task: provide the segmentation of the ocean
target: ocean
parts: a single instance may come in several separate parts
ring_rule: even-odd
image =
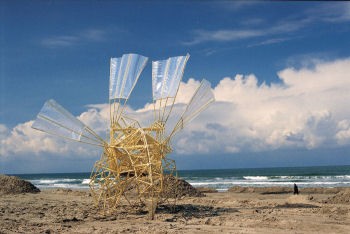
[[[208,187],[216,189],[219,191],[227,191],[229,187],[237,186],[252,187],[293,186],[293,182],[297,184],[299,188],[312,187],[350,187],[350,166],[322,166],[320,167],[298,167],[264,168],[229,169],[197,170],[178,170],[178,176],[185,180],[195,187]],[[83,189],[89,189],[89,182],[90,172],[86,173],[61,173],[39,174],[17,174],[17,176],[29,181],[41,189],[60,188]]]

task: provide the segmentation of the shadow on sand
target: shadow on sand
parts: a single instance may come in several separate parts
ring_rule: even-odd
[[[179,218],[191,219],[192,218],[198,218],[211,217],[218,216],[222,213],[230,213],[239,212],[238,209],[230,208],[224,208],[208,206],[199,205],[187,204],[182,204],[180,205],[161,205],[157,207],[156,213],[159,214],[173,214],[175,215],[171,218],[167,219],[164,221],[172,222],[176,221],[178,217]]]

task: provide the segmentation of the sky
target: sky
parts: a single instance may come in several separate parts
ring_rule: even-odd
[[[31,1],[2,0],[0,7],[0,173],[86,172],[91,170],[94,161],[99,159],[100,149],[66,141],[49,136],[31,129],[31,124],[47,99],[55,100],[102,136],[105,135],[108,110],[109,61],[111,57],[120,57],[125,53],[135,53],[149,57],[150,61],[161,60],[169,57],[190,54],[179,92],[179,102],[186,103],[201,80],[206,79],[211,83],[216,102],[204,112],[176,137],[173,142],[174,152],[169,156],[176,160],[179,169],[336,165],[350,165],[350,4],[345,2],[207,1]],[[149,61],[128,102],[129,112],[137,113],[141,121],[148,105],[152,101],[151,66]]]

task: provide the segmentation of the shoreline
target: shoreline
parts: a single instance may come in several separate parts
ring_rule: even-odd
[[[223,192],[205,193],[206,197],[184,197],[178,200],[175,209],[166,204],[159,204],[156,213],[155,220],[148,220],[147,212],[141,211],[129,211],[127,203],[123,202],[118,210],[112,214],[104,215],[97,210],[90,195],[89,190],[65,189],[48,189],[36,194],[28,194],[5,195],[0,196],[0,233],[22,232],[27,233],[210,233],[218,231],[225,233],[298,233],[350,233],[350,188],[338,188],[337,192],[327,188],[311,188],[307,193],[300,188],[300,195],[293,195],[289,193],[276,193],[276,187],[259,189],[252,187],[242,187]],[[280,187],[278,191],[286,188]]]
[[[193,187],[202,192],[207,193],[211,193],[215,192],[220,193],[230,192],[239,193],[261,193],[270,192],[278,194],[279,193],[283,194],[284,193],[288,194],[289,193],[293,194],[293,187],[291,182],[291,186],[268,186],[264,187],[248,186],[235,186],[231,187],[226,190],[218,189],[210,187]],[[298,187],[300,193],[308,194],[315,193],[326,193],[330,194],[340,192],[340,191],[349,189],[350,191],[350,186],[343,186],[339,187]],[[83,191],[90,192],[90,187],[85,188],[69,187],[41,187],[37,187],[42,191],[66,190],[79,191]]]

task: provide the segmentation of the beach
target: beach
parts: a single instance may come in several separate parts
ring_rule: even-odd
[[[176,205],[162,204],[158,205],[155,220],[149,220],[146,209],[135,211],[127,211],[127,203],[122,203],[121,207],[113,214],[103,215],[95,206],[89,190],[55,189],[46,189],[38,193],[13,194],[0,196],[0,233],[12,233],[16,232],[25,233],[212,233],[216,232],[227,233],[350,233],[350,188],[310,188],[300,189],[300,195],[293,195],[292,189],[276,187],[254,188],[235,187],[225,192],[209,192],[213,190],[203,190],[206,197],[183,197],[178,200]]]

